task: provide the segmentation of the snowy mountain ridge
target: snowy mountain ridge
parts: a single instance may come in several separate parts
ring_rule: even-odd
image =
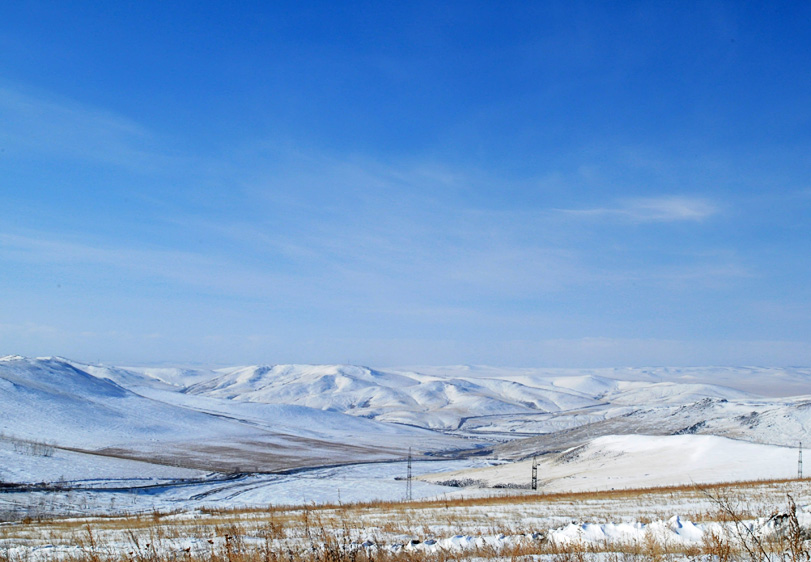
[[[418,455],[494,447],[498,457],[512,460],[582,444],[600,436],[644,433],[658,435],[709,434],[765,444],[788,445],[803,437],[811,427],[811,397],[765,398],[747,391],[771,376],[773,390],[783,382],[791,394],[811,380],[809,369],[711,368],[604,369],[584,370],[540,369],[506,369],[465,366],[400,369],[377,369],[348,365],[265,365],[210,369],[137,368],[87,364],[58,357],[32,359],[10,355],[0,360],[0,432],[11,439],[50,443],[71,450],[205,470],[232,470],[237,467],[260,471],[325,464],[401,458],[411,446]],[[713,377],[736,386],[711,384]]]
[[[592,369],[516,369],[469,366],[380,369],[348,365],[264,365],[209,369],[129,367],[87,364],[59,357],[31,358],[12,355],[0,358],[0,482],[37,482],[63,478],[85,487],[129,479],[141,486],[192,478],[200,488],[166,487],[166,497],[206,497],[213,492],[226,503],[237,494],[266,501],[277,494],[282,481],[298,486],[295,476],[281,477],[279,472],[321,467],[366,463],[380,467],[380,475],[402,470],[410,450],[418,461],[445,459],[455,467],[510,463],[503,476],[473,473],[458,477],[495,484],[524,482],[527,458],[538,456],[547,468],[548,490],[653,483],[645,479],[661,458],[687,459],[691,451],[715,451],[710,463],[663,467],[676,474],[713,481],[745,474],[734,468],[753,453],[780,463],[776,471],[751,470],[758,477],[785,475],[799,441],[811,441],[811,373],[808,369],[718,368]],[[768,385],[772,394],[782,389],[785,397],[764,397],[751,390]],[[334,486],[325,483],[318,493],[333,499]],[[227,475],[245,472],[256,475],[244,480]],[[424,483],[426,491],[448,489]],[[382,485],[387,491],[397,487],[394,481]],[[556,458],[573,459],[559,467]]]
[[[222,370],[220,375],[184,388],[185,393],[239,401],[294,404],[386,421],[445,430],[458,429],[463,420],[484,416],[557,413],[599,406],[607,402],[612,404],[685,403],[707,397],[731,399],[751,398],[749,393],[731,388],[698,382],[682,383],[663,381],[618,380],[595,374],[566,373],[523,370],[519,371],[491,369],[467,377],[458,367],[445,371],[435,368],[428,374],[414,370],[386,371],[354,366],[330,365],[274,365],[236,368],[232,370]]]
[[[400,458],[409,447],[419,445],[422,452],[430,452],[468,447],[467,441],[417,428],[388,424],[328,411],[283,404],[250,404],[184,395],[166,383],[125,369],[95,366],[83,368],[81,364],[57,358],[30,359],[17,357],[0,362],[0,440],[33,443],[44,442],[55,448],[204,470],[229,471],[242,467],[263,471],[319,464],[328,459],[334,462],[349,462],[355,459],[377,460]]]

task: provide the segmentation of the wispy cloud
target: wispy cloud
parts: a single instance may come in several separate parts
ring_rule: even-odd
[[[67,240],[58,238],[49,233],[39,232],[25,235],[0,233],[0,256],[8,263],[14,262],[27,265],[40,270],[59,266],[64,271],[72,271],[77,276],[86,278],[88,283],[103,286],[103,278],[108,274],[142,288],[144,281],[157,281],[170,282],[187,289],[204,290],[234,296],[250,296],[265,295],[272,291],[291,284],[290,280],[273,272],[251,269],[216,255],[177,249],[154,249],[82,240]]]
[[[490,182],[493,191],[503,185],[493,178],[472,177],[468,171],[417,159],[383,162],[357,155],[344,158],[315,151],[267,148],[273,166],[255,175],[244,187],[243,197],[251,212],[214,221],[209,217],[174,217],[185,229],[207,232],[219,238],[227,238],[249,253],[283,261],[287,272],[309,280],[323,279],[349,300],[364,295],[361,305],[393,310],[397,302],[402,309],[464,302],[486,304],[492,300],[532,299],[596,282],[616,285],[643,282],[659,286],[714,285],[750,275],[732,255],[709,260],[699,253],[684,253],[684,248],[659,247],[656,260],[626,260],[627,255],[641,256],[646,251],[625,239],[621,228],[609,239],[624,250],[617,250],[607,242],[584,234],[578,222],[565,219],[570,215],[639,223],[701,222],[719,213],[718,205],[705,198],[677,196],[627,199],[610,208],[557,211],[536,207],[503,209],[473,208],[465,198],[465,187]],[[601,257],[614,251],[623,258],[605,261]],[[263,160],[253,153],[248,160]]]
[[[116,113],[43,92],[38,92],[6,85],[0,85],[0,144],[7,156],[62,158],[95,162],[124,167],[132,171],[149,172],[170,168],[178,163],[179,158],[169,155],[165,147],[157,148],[158,140],[152,131],[133,120]]]
[[[720,211],[716,205],[708,199],[676,196],[665,196],[663,197],[639,198],[625,200],[619,206],[587,209],[564,209],[560,211],[575,216],[602,218],[615,218],[638,223],[676,222],[685,221],[701,222],[715,215]]]

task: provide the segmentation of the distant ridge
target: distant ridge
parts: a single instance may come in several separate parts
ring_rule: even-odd
[[[31,359],[11,354],[0,359],[0,432],[15,439],[44,441],[76,450],[207,470],[225,471],[247,467],[261,471],[329,464],[402,458],[411,446],[417,454],[456,455],[463,451],[491,448],[505,460],[583,445],[601,436],[639,434],[666,435],[715,435],[757,443],[793,446],[811,431],[811,396],[764,398],[746,390],[768,385],[772,393],[811,388],[811,370],[766,368],[526,369],[468,366],[381,369],[352,365],[261,365],[211,369],[139,368],[87,364],[59,357]]]

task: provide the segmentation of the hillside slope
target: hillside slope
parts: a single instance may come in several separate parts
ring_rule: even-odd
[[[607,405],[624,406],[631,404],[665,405],[689,403],[706,397],[736,399],[750,397],[747,393],[729,388],[699,383],[683,384],[667,382],[622,381],[596,376],[544,376],[517,374],[506,371],[500,378],[497,371],[490,374],[465,377],[461,373],[427,374],[414,371],[383,371],[354,366],[330,365],[277,365],[236,368],[209,380],[191,385],[183,391],[188,394],[246,402],[277,404],[294,404],[384,421],[407,424],[447,431],[473,427],[471,420],[504,416],[549,414],[554,415]]]
[[[797,449],[744,442],[713,436],[682,435],[670,436],[625,435],[600,437],[583,445],[537,459],[538,489],[545,492],[580,491],[679,485],[748,480],[792,478],[797,474]],[[530,487],[532,459],[493,467],[480,468],[423,476],[422,480],[433,483],[455,482],[461,484],[492,487]]]
[[[398,426],[297,406],[240,403],[187,396],[173,391],[144,386],[144,394],[139,394],[105,378],[95,376],[67,361],[53,358],[32,359],[13,356],[0,359],[0,442],[46,443],[56,448],[146,461],[159,464],[228,472],[236,470],[266,471],[327,464],[404,458],[410,446],[418,453],[471,447],[471,442],[415,428]],[[56,462],[44,456],[40,463]]]

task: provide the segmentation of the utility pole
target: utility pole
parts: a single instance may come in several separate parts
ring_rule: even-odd
[[[407,463],[407,474],[406,497],[406,501],[412,501],[412,456],[411,447],[409,447]]]
[[[533,456],[532,464],[531,485],[531,490],[537,490],[537,457]]]
[[[798,479],[802,479],[803,478],[803,474],[802,463],[803,465],[802,456],[802,442],[799,443],[798,456]]]

